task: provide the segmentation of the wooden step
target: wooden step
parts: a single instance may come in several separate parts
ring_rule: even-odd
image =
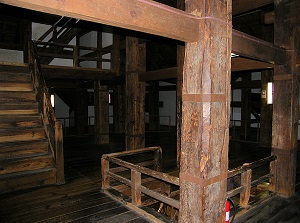
[[[0,193],[6,193],[18,190],[31,188],[41,186],[47,185],[51,185],[56,183],[56,170],[53,168],[46,168],[42,169],[30,171],[26,171],[17,173],[3,175],[2,177],[0,174]]]
[[[31,75],[28,71],[28,73],[22,73],[4,72],[0,72],[0,82],[15,83],[32,83],[31,79]]]
[[[17,105],[19,104],[0,104],[0,115],[25,115],[38,114],[38,104],[37,102],[34,102],[30,103],[24,103]]]
[[[0,143],[8,142],[25,141],[35,140],[44,139],[45,137],[44,127],[37,127],[35,128],[29,128],[9,129],[0,130]]]
[[[48,154],[44,155],[32,156],[17,158],[12,157],[6,158],[1,158],[0,161],[0,175],[2,175],[20,172],[40,169],[52,167],[54,166],[52,156]]]
[[[48,152],[48,148],[49,144],[47,139],[43,139],[45,140],[27,141],[12,142],[6,143],[0,143],[0,160],[1,158],[12,157],[17,157],[28,156],[36,154],[45,154]]]
[[[0,117],[0,129],[10,128],[25,127],[35,127],[40,126],[43,124],[40,115],[3,115],[1,116]]]
[[[18,104],[26,102],[26,103],[31,102],[36,102],[36,97],[35,93],[31,92],[0,92],[0,103],[3,104]]]
[[[19,83],[11,82],[13,83],[0,82],[0,91],[17,91],[22,92],[33,91],[33,87],[32,83]]]

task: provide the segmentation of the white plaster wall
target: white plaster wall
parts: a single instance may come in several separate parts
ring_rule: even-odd
[[[23,52],[21,51],[12,50],[0,49],[0,61],[3,62],[8,62],[23,63]]]

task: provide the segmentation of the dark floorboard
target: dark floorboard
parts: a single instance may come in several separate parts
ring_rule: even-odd
[[[96,222],[123,223],[121,222],[140,223],[149,222],[120,203],[113,200],[101,192],[101,170],[100,161],[102,154],[121,151],[125,148],[125,139],[124,134],[110,134],[111,143],[107,145],[94,145],[92,136],[78,137],[66,137],[64,140],[65,172],[66,182],[64,185],[46,187],[21,191],[3,195],[0,195],[0,223],[28,223],[41,222],[46,223],[63,222],[75,222],[79,223]],[[270,149],[258,146],[252,143],[235,142],[231,142],[229,153],[229,167],[233,168],[243,164],[251,162],[270,155]],[[175,132],[166,132],[146,134],[146,146],[160,145],[163,150],[163,170],[176,168],[176,136]],[[250,216],[245,222],[263,222],[267,219],[272,219],[272,210],[278,209],[270,207],[263,213],[261,213],[262,208],[257,210],[255,218]],[[300,222],[294,219],[300,219],[298,208],[289,208],[287,214],[282,214],[285,218],[284,222]],[[282,201],[272,200],[274,206],[280,201],[284,207],[300,206],[299,200],[293,201],[283,199]],[[299,173],[300,167],[297,170],[297,182],[300,182]]]

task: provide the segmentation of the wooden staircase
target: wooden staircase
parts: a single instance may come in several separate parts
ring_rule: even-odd
[[[0,67],[0,193],[5,193],[21,189],[51,184],[62,183],[57,176],[58,169],[57,168],[56,155],[54,151],[51,147],[50,141],[45,126],[42,115],[39,109],[37,98],[29,69],[25,67],[24,72],[5,71]]]

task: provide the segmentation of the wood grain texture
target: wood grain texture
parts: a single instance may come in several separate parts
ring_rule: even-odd
[[[182,103],[182,119],[180,177],[180,203],[179,222],[224,222],[224,216],[226,193],[226,183],[228,164],[228,143],[229,137],[228,132],[230,100],[230,61],[232,28],[231,27],[231,1],[186,1],[186,10],[195,14],[200,17],[212,18],[200,23],[201,35],[201,41],[194,43],[186,43],[184,66],[183,71],[183,86],[182,91],[183,95],[199,95],[199,99],[203,95],[222,95],[224,100],[214,101],[189,101],[183,98]]]

